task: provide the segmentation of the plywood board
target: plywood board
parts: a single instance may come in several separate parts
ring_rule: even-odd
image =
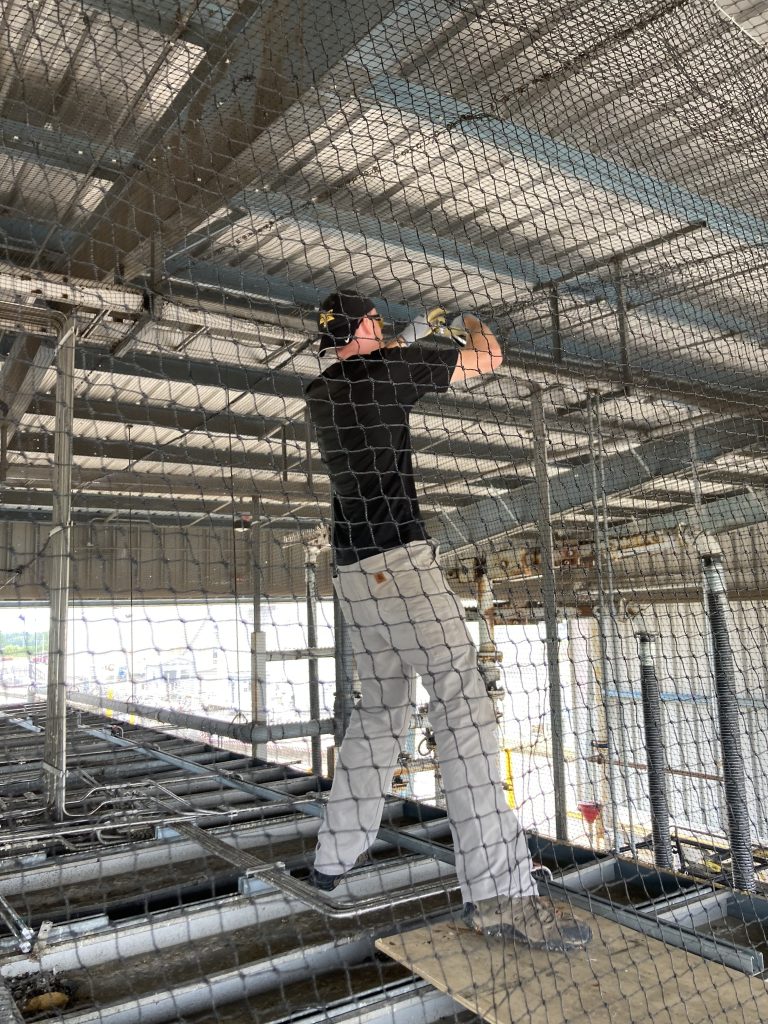
[[[580,917],[591,924],[594,939],[587,949],[565,954],[531,950],[524,945],[482,937],[455,921],[379,939],[375,946],[492,1024],[714,1024],[766,1024],[768,1020],[768,992],[766,982],[677,949],[608,920],[581,912]]]

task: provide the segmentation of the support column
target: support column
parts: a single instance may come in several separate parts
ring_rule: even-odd
[[[745,767],[741,748],[740,733],[741,726],[736,688],[734,661],[730,637],[729,611],[722,558],[715,555],[703,555],[702,560],[705,596],[713,651],[714,671],[723,764],[722,768],[725,793],[734,887],[749,892],[756,892],[756,886],[746,788]]]
[[[73,317],[66,322],[59,337],[57,352],[56,405],[51,529],[47,564],[50,595],[49,653],[48,670],[46,724],[43,767],[45,771],[46,799],[49,812],[55,821],[64,820],[66,796],[66,701],[67,623],[70,589],[70,572],[71,494],[75,348],[77,339],[76,324]]]
[[[649,795],[652,826],[654,860],[657,867],[667,869],[675,867],[670,835],[669,808],[666,786],[666,761],[663,744],[661,720],[661,699],[655,664],[654,638],[649,634],[636,634],[639,645],[640,678],[643,708]]]
[[[552,360],[556,363],[561,363],[563,359],[562,337],[560,319],[560,310],[558,290],[557,285],[553,284],[550,291],[549,300],[552,334]]]
[[[619,257],[613,261],[612,273],[616,296],[616,311],[619,341],[619,355],[622,379],[628,394],[632,379],[629,357],[628,326],[627,319],[627,306],[622,261]]]
[[[317,628],[317,607],[316,574],[317,559],[320,549],[318,544],[308,543],[305,546],[305,568],[307,619],[307,646],[311,652],[318,648]],[[320,692],[318,659],[316,654],[310,653],[308,661],[310,721],[320,721]],[[312,736],[311,741],[311,770],[314,775],[322,776],[322,748],[320,736]]]
[[[534,458],[539,506],[538,522],[541,556],[542,590],[546,636],[546,645],[550,706],[552,769],[555,805],[555,827],[557,840],[567,840],[568,836],[562,696],[553,541],[548,468],[546,450],[546,426],[542,391],[537,391],[531,395],[531,409],[535,449]]]
[[[0,483],[6,480],[8,468],[8,423],[3,419],[0,423]],[[0,404],[0,409],[3,407]]]
[[[263,587],[261,513],[261,505],[259,497],[254,497],[252,501],[251,542],[253,600],[253,631],[251,637],[251,720],[254,725],[262,726],[267,724],[266,639],[262,626],[261,601]],[[267,760],[267,749],[265,744],[254,742],[252,746],[252,757]]]
[[[605,760],[607,767],[606,777],[610,810],[610,825],[613,850],[621,849],[618,816],[618,799],[616,775],[619,758],[616,743],[615,714],[611,704],[612,697],[609,676],[609,661],[607,653],[607,633],[608,613],[604,590],[605,585],[604,546],[601,531],[601,499],[603,492],[600,482],[599,467],[601,463],[602,442],[600,424],[599,397],[588,402],[588,424],[591,456],[590,464],[591,478],[593,527],[593,544],[598,602],[599,675],[601,698],[605,722]]]

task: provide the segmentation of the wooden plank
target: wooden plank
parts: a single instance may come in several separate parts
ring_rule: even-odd
[[[454,921],[378,939],[377,948],[492,1024],[668,1024],[764,1024],[768,1019],[768,990],[765,982],[677,949],[601,917],[579,913],[593,928],[593,941],[587,949],[566,954],[532,950],[524,945],[485,938]]]

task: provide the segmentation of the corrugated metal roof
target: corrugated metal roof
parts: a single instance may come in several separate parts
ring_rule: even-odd
[[[291,63],[268,100],[259,69],[260,26],[255,17],[227,36],[227,10],[197,12],[186,28],[160,0],[156,24],[142,8],[79,5],[60,0],[39,6],[9,5],[5,13],[8,53],[0,101],[0,246],[15,265],[112,283],[126,274],[141,307],[129,315],[82,316],[83,344],[103,349],[105,357],[76,372],[79,439],[187,448],[188,465],[145,457],[140,468],[168,480],[198,472],[213,478],[220,470],[195,464],[196,448],[271,458],[275,472],[258,478],[278,485],[286,471],[280,425],[286,426],[291,484],[303,483],[303,383],[321,369],[309,341],[317,297],[339,286],[381,296],[402,313],[441,301],[452,310],[478,309],[495,324],[509,355],[499,375],[454,389],[438,406],[420,406],[411,421],[426,491],[482,497],[531,477],[534,448],[529,396],[541,386],[548,424],[548,457],[560,478],[599,450],[617,453],[652,436],[661,447],[699,421],[702,411],[749,415],[765,401],[764,319],[768,308],[768,224],[764,217],[766,53],[707,0],[599,0],[575,5],[486,3],[429,12],[429,35],[356,23],[348,49],[325,61],[313,37],[295,42],[309,71]],[[739,455],[737,450],[699,467],[718,474],[764,474],[762,454]],[[689,492],[684,464],[647,482],[647,491]],[[611,508],[664,508],[640,488],[611,495]],[[556,352],[549,291],[532,289],[584,270],[557,287],[562,348]],[[51,433],[53,418],[30,411],[19,424],[23,432]],[[128,461],[82,455],[77,466],[121,469]],[[35,388],[50,396],[56,377],[43,367]],[[702,489],[710,497],[730,490],[724,478]],[[619,324],[618,266],[627,306]],[[751,14],[746,27],[760,35],[760,22]]]

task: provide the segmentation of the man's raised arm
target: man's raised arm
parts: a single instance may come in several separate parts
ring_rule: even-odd
[[[459,350],[459,358],[451,379],[452,384],[480,375],[495,372],[503,363],[503,354],[497,339],[489,327],[473,314],[464,314],[461,321],[467,334],[467,344]],[[456,327],[458,323],[454,321],[451,326]]]

